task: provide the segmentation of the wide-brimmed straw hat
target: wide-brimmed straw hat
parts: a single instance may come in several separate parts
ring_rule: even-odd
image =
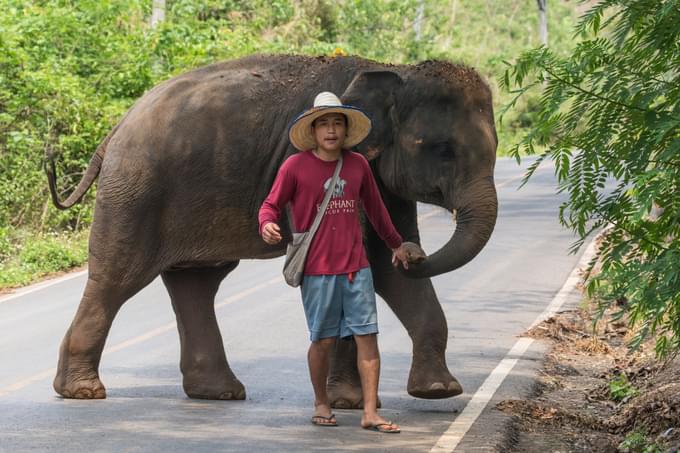
[[[316,147],[317,143],[312,132],[312,125],[313,121],[320,117],[329,113],[339,113],[344,114],[347,118],[347,136],[342,147],[350,148],[356,145],[365,139],[370,132],[371,128],[371,121],[367,115],[358,108],[348,105],[343,105],[337,96],[330,92],[321,92],[316,97],[314,101],[313,107],[300,114],[294,121],[289,130],[289,138],[294,147],[300,150],[308,150]]]

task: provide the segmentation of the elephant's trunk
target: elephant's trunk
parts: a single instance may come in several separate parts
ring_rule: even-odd
[[[409,269],[403,271],[408,277],[417,278],[426,278],[442,274],[461,267],[473,259],[482,249],[489,239],[494,228],[497,216],[497,196],[492,176],[485,178],[479,179],[468,185],[463,194],[450,204],[457,210],[456,228],[452,237],[442,248],[430,256],[420,264],[409,265]]]

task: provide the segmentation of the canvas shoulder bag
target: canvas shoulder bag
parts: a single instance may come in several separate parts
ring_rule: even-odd
[[[287,246],[286,258],[283,269],[283,273],[286,283],[293,287],[297,287],[301,284],[303,277],[306,258],[313,238],[320,224],[336,185],[342,165],[342,153],[338,160],[331,182],[322,202],[321,206],[309,231],[298,233],[293,233],[293,239]]]

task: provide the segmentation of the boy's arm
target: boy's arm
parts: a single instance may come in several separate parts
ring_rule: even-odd
[[[404,242],[394,226],[380,195],[377,185],[367,161],[362,158],[362,163],[364,166],[364,176],[360,192],[365,211],[371,223],[381,239],[383,240],[392,251],[392,263],[395,267],[400,263],[407,270],[409,266],[409,262],[420,263],[425,257],[425,255],[418,245],[412,243]]]
[[[285,161],[278,172],[269,195],[266,198],[260,208],[258,216],[259,226],[259,232],[261,236],[265,226],[269,223],[277,223],[285,206],[291,199],[295,191],[295,180],[286,162]]]
[[[366,160],[362,157],[362,164],[364,167],[364,175],[360,193],[361,199],[368,218],[378,235],[386,244],[390,249],[394,251],[400,247],[403,241],[393,224],[381,197],[375,180]]]

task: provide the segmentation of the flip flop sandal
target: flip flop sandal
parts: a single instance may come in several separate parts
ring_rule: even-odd
[[[332,413],[328,416],[315,415],[311,417],[311,423],[317,426],[330,427],[338,426],[337,422],[335,419],[335,414]]]
[[[399,428],[389,428],[394,424],[390,421],[386,423],[380,423],[363,427],[365,429],[387,434],[395,434],[401,432]]]

